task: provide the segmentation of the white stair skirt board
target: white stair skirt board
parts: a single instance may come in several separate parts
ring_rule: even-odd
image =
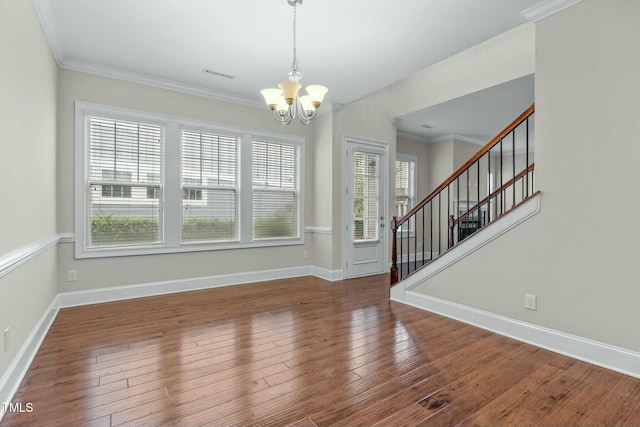
[[[513,228],[538,213],[540,209],[541,192],[537,193],[508,212],[501,217],[467,237],[464,241],[443,253],[442,255],[414,274],[401,281],[391,289],[391,295],[402,295],[403,292],[411,289],[475,251]]]
[[[634,377],[640,378],[640,353],[635,352],[562,332],[509,318],[488,312],[411,291],[411,289],[488,243],[539,212],[541,195],[538,193],[493,223],[469,236],[459,245],[446,252],[440,257],[419,271],[391,288],[391,300],[406,304],[451,318],[561,354]]]

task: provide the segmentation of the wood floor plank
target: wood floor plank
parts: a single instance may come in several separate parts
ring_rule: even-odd
[[[630,377],[623,375],[619,375],[619,381],[612,386],[605,396],[599,398],[597,402],[585,408],[584,412],[576,424],[583,426],[621,426],[628,422],[632,425],[640,426],[640,382]]]
[[[272,426],[309,427],[339,426],[498,425],[640,425],[640,381],[519,342],[456,321],[389,300],[388,275],[329,282],[311,276],[106,303],[60,310],[12,401],[33,404],[32,413],[6,412],[0,426],[59,426]]]

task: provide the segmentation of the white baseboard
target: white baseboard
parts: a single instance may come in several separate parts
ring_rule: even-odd
[[[58,312],[58,295],[52,301],[23,344],[20,348],[13,360],[3,375],[0,379],[0,422],[5,414],[5,406],[1,404],[11,402],[11,401],[22,381]]]
[[[343,270],[329,270],[321,267],[311,266],[310,269],[310,275],[329,281],[338,281],[344,279],[344,275]]]
[[[540,326],[502,316],[481,310],[410,291],[405,291],[396,287],[392,291],[391,300],[406,304],[451,318],[521,341],[564,355],[640,379],[640,353]]]
[[[205,277],[181,279],[124,286],[59,293],[59,307],[69,307],[100,303],[137,298],[183,292],[273,280],[290,278],[313,275],[325,280],[333,281],[342,279],[342,270],[332,271],[311,266],[267,270]]]

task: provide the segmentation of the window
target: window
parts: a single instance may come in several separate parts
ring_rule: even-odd
[[[303,189],[304,138],[281,135],[265,135],[245,130],[128,110],[76,102],[76,258],[84,258],[302,244],[303,240]]]
[[[353,237],[355,241],[370,240],[374,240],[378,239],[378,220],[379,212],[378,199],[379,195],[378,182],[378,175],[380,158],[379,154],[362,152],[357,151],[354,155],[354,235]]]
[[[236,136],[186,130],[181,131],[182,165],[181,169],[182,179],[183,209],[182,222],[182,242],[223,241],[236,240],[237,218],[237,195],[236,178],[238,145]]]
[[[398,153],[396,163],[396,216],[400,218],[407,214],[415,205],[415,171],[417,160],[416,156],[400,154]],[[410,231],[415,232],[413,219],[409,224]]]
[[[254,140],[252,145],[253,183],[253,233],[254,239],[290,238],[299,236],[298,216],[299,162],[298,147],[293,145]]]
[[[159,209],[159,199],[149,200],[147,196],[149,188],[155,189],[159,188],[158,183],[151,187],[142,179],[150,173],[160,176],[162,146],[164,136],[163,129],[155,125],[116,120],[98,117],[89,117],[87,121],[87,141],[89,148],[89,158],[87,186],[89,195],[86,208],[88,215],[88,232],[87,247],[124,246],[159,243],[162,239],[162,227]]]

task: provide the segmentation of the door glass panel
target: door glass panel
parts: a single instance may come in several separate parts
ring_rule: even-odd
[[[379,209],[378,190],[378,182],[380,155],[371,153],[359,152],[355,152],[354,157],[354,211],[353,235],[354,241],[371,240],[378,240],[378,213]]]

